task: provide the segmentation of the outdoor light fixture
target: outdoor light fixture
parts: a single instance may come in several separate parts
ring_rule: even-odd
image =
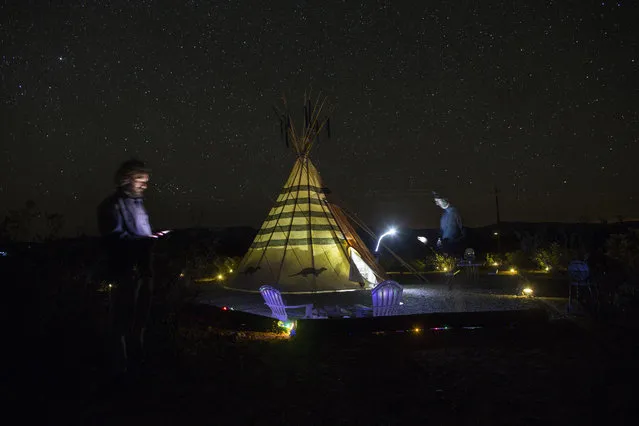
[[[494,263],[493,261],[492,266],[499,266],[499,263],[495,262]]]
[[[529,287],[525,287],[522,291],[523,295],[526,296],[530,297],[532,296],[534,292],[532,288]]]
[[[516,273],[518,271],[514,268],[510,268],[510,272],[512,273]]]
[[[551,268],[548,266],[546,266],[545,269],[546,272],[550,271]]]
[[[223,280],[224,278],[225,277],[221,274],[218,274],[217,277],[218,280]]]
[[[424,244],[427,244],[427,240],[428,241],[426,237],[422,236],[419,236],[417,237],[418,241],[419,241]]]
[[[394,228],[390,228],[388,231],[380,236],[376,247],[375,252],[378,252],[380,244],[383,238],[389,235],[395,235],[396,231],[396,229]]]
[[[296,322],[294,321],[283,321],[279,320],[277,324],[280,328],[284,329],[286,333],[290,336],[294,336],[296,333],[295,334]]]

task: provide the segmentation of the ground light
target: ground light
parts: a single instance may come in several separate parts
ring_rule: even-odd
[[[217,277],[217,279],[221,281],[222,279],[223,281],[224,277],[222,274],[218,274]]]
[[[383,238],[387,236],[391,235],[391,236],[396,234],[396,229],[394,228],[390,228],[387,232],[381,235],[377,243],[377,245],[375,251],[376,252],[378,252],[380,244]]]
[[[534,292],[534,290],[530,287],[526,287],[522,290],[522,294],[527,297],[532,297]]]
[[[283,321],[279,320],[277,324],[280,328],[284,330],[286,334],[290,336],[294,336],[295,334],[296,326],[296,322],[294,321]]]
[[[512,273],[516,273],[518,271],[514,268],[510,268],[510,272]]]

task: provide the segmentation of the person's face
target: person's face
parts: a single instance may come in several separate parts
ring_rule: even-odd
[[[447,203],[443,200],[439,198],[435,198],[435,204],[439,207],[443,209],[444,209],[447,207]]]
[[[129,186],[129,190],[133,195],[138,196],[142,196],[144,192],[147,188],[149,180],[149,175],[146,173],[136,173],[131,176],[131,180]]]

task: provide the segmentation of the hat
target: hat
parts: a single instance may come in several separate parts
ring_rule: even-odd
[[[115,184],[118,186],[122,186],[128,182],[128,178],[137,173],[144,173],[148,174],[152,171],[144,165],[145,163],[137,159],[131,159],[121,164],[115,174]]]

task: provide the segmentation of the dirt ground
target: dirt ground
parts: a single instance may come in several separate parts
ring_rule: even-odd
[[[51,370],[52,360],[31,379],[28,400],[31,410],[22,414],[42,417],[47,424],[144,425],[201,424],[272,424],[276,425],[325,424],[426,424],[441,425],[462,424],[521,425],[542,424],[634,424],[633,417],[637,376],[635,370],[638,348],[628,331],[617,329],[584,329],[565,319],[552,321],[533,329],[466,330],[462,332],[423,331],[418,333],[351,336],[342,338],[291,339],[272,333],[222,331],[201,323],[185,322],[176,337],[177,345],[169,348],[158,341],[149,345],[149,362],[141,377],[115,383],[99,371],[89,354],[78,353],[63,360],[57,359],[57,370]]]

